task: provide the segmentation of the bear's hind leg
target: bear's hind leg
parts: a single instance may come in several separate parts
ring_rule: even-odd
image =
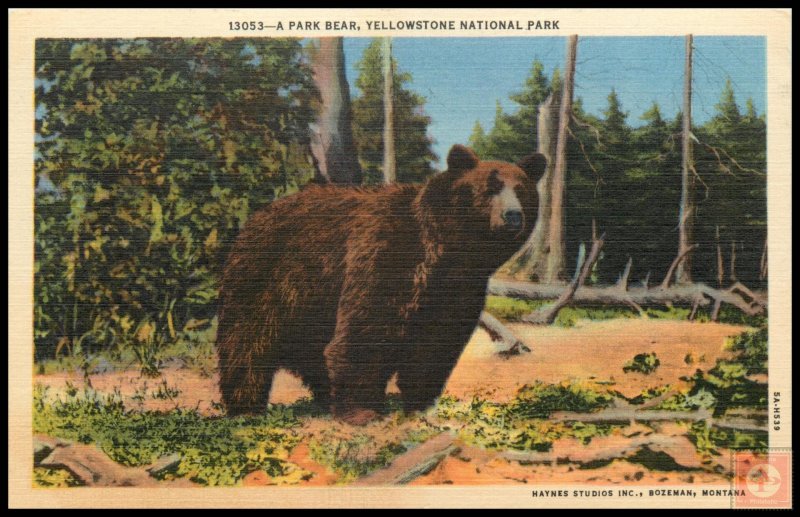
[[[274,375],[278,366],[271,361],[251,359],[244,353],[240,360],[220,367],[220,385],[223,403],[229,416],[234,416],[242,414],[259,414],[265,412]]]
[[[323,360],[306,368],[302,375],[304,383],[309,389],[313,396],[313,404],[323,411],[330,411],[331,397],[331,385],[328,374],[328,370]]]
[[[273,377],[275,369],[257,371],[243,374],[241,380],[235,380],[231,382],[221,384],[223,402],[226,408],[228,416],[234,416],[244,414],[260,414],[266,410]]]

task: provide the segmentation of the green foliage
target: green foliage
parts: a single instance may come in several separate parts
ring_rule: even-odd
[[[689,392],[690,397],[704,390],[715,397],[714,414],[719,415],[732,408],[745,407],[766,408],[768,396],[767,384],[756,381],[748,378],[748,368],[739,362],[719,360],[715,366],[707,372],[697,371],[690,379],[694,387]]]
[[[672,307],[663,309],[653,308],[648,308],[644,310],[648,318],[657,319],[678,320],[683,321],[687,320],[691,312],[689,308]],[[695,317],[695,321],[707,321],[709,318],[707,314],[698,311]]]
[[[582,423],[551,422],[546,420],[552,412],[559,411],[588,412],[608,406],[613,399],[612,395],[595,391],[576,384],[566,383],[551,385],[539,383],[520,389],[514,399],[504,404],[476,398],[468,402],[445,396],[440,398],[435,414],[442,420],[459,422],[459,436],[467,442],[488,448],[545,451],[550,450],[553,441],[562,438],[575,438],[587,445],[593,437],[606,435],[613,429],[613,425]]]
[[[383,100],[384,82],[382,68],[382,53],[381,38],[376,38],[365,50],[361,60],[355,65],[359,73],[355,83],[361,94],[352,101],[353,132],[366,184],[382,184],[384,110]],[[438,159],[432,149],[432,139],[426,134],[432,118],[424,114],[425,98],[407,88],[412,79],[409,73],[399,71],[393,56],[394,127],[397,174],[398,182],[405,183],[420,182],[435,172],[431,163]]]
[[[659,409],[675,411],[693,411],[701,409],[711,410],[717,405],[718,401],[712,392],[705,389],[692,390],[688,393],[679,393],[658,405],[657,408]]]
[[[173,365],[199,373],[202,377],[211,377],[216,369],[217,361],[214,345],[218,320],[214,318],[201,320],[191,319],[186,323],[183,330],[177,333],[175,342],[166,344],[158,350],[159,364],[168,362]]]
[[[416,423],[414,426],[402,425],[408,421],[398,418],[383,426],[380,433],[358,432],[354,434],[339,429],[336,425],[332,425],[310,440],[309,448],[312,459],[340,474],[339,482],[344,483],[368,474],[391,463],[396,456],[404,453],[415,445],[426,441],[442,431],[424,421]]]
[[[177,333],[176,341],[165,345],[157,351],[158,360],[152,360],[159,367],[166,362],[198,373],[204,377],[210,377],[216,369],[217,361],[214,346],[217,322],[216,318],[200,320],[190,319],[183,330]],[[83,371],[84,373],[95,374],[127,369],[136,364],[141,367],[145,362],[138,358],[134,346],[127,347],[120,345],[116,347],[95,352],[82,352],[72,355],[61,354],[57,358],[40,360],[34,365],[34,374],[47,375],[58,372],[68,372]]]
[[[644,353],[638,354],[631,360],[626,363],[623,367],[623,372],[627,373],[632,372],[642,373],[646,375],[655,371],[660,365],[660,361],[654,351],[650,353]]]
[[[716,226],[719,225],[720,239],[726,260],[729,255],[732,241],[736,243],[736,274],[747,286],[764,285],[757,276],[766,235],[766,122],[763,116],[757,116],[751,102],[743,116],[734,94],[732,84],[728,81],[723,90],[715,114],[707,124],[695,130],[698,139],[705,145],[695,145],[695,160],[698,172],[708,187],[698,186],[698,208],[696,220],[695,237],[697,242],[715,243]],[[696,271],[716,272],[716,245],[700,248],[695,259]],[[734,158],[737,164],[732,164],[728,156]],[[716,153],[722,154],[722,160],[717,158]]]
[[[319,439],[312,439],[309,446],[312,459],[342,475],[342,481],[351,481],[389,464],[394,457],[407,451],[407,447],[401,443],[389,443],[376,448],[376,438],[366,434],[360,434],[347,438],[325,435]]]
[[[669,384],[664,386],[649,388],[644,389],[640,394],[634,397],[630,398],[625,398],[622,394],[618,393],[616,395],[627,399],[627,402],[634,405],[639,405],[643,404],[649,400],[660,396],[667,392],[670,388]]]
[[[767,384],[750,376],[767,372],[768,350],[768,335],[766,327],[755,331],[746,332],[728,341],[727,348],[735,353],[732,359],[718,360],[712,368],[705,372],[699,369],[688,380],[692,386],[687,392],[679,393],[660,404],[657,408],[681,411],[688,411],[700,409],[712,410],[715,416],[723,415],[726,411],[736,408],[749,408],[759,410],[766,410],[768,399]]]
[[[612,402],[613,396],[595,391],[576,383],[552,385],[538,382],[521,388],[509,406],[510,412],[515,416],[521,418],[546,418],[554,411],[586,412],[605,407]]]
[[[222,39],[42,40],[36,44],[36,148],[35,171],[38,183],[35,205],[35,335],[37,360],[111,349],[133,349],[145,373],[156,374],[161,352],[192,319],[207,319],[214,314],[219,266],[232,239],[253,209],[297,188],[312,175],[306,150],[314,87],[298,41],[285,39]]]
[[[742,363],[748,374],[767,373],[768,353],[768,329],[764,327],[754,331],[746,332],[735,337],[730,340],[727,345],[728,349],[736,353],[738,362]]]
[[[712,455],[721,455],[717,448],[734,449],[741,449],[757,451],[763,451],[767,449],[769,442],[768,432],[731,430],[713,426],[708,426],[703,422],[697,422],[691,425],[689,432],[689,438],[695,445],[699,452]]]
[[[766,327],[768,322],[768,315],[766,314],[749,315],[735,307],[728,307],[723,305],[720,311],[718,321],[721,323],[725,323],[737,325],[742,325],[757,328]]]
[[[560,310],[555,321],[556,325],[567,328],[575,326],[579,320],[583,320],[600,321],[618,318],[633,318],[639,315],[628,307],[599,306],[595,307],[587,306],[585,307],[565,307]]]
[[[72,388],[63,396],[52,396],[38,384],[34,391],[33,432],[88,444],[93,442],[114,461],[131,466],[148,465],[160,457],[175,453],[181,456],[179,466],[167,476],[184,477],[204,485],[234,485],[251,471],[262,470],[272,477],[274,483],[297,482],[309,475],[287,460],[290,451],[300,440],[295,428],[300,424],[294,409],[273,405],[264,416],[228,418],[215,418],[203,417],[195,411],[175,410],[168,413],[149,412],[136,412],[126,409],[119,394],[100,395],[88,388],[82,392]]]
[[[33,483],[34,487],[45,488],[65,488],[70,487],[79,486],[82,484],[72,476],[67,470],[59,469],[53,469],[41,467],[36,467],[33,471]]]
[[[486,300],[485,310],[498,318],[509,321],[520,321],[523,316],[539,308],[547,303],[546,301],[539,301],[525,300],[501,296],[489,295]]]
[[[152,393],[152,397],[157,400],[173,400],[181,394],[182,390],[174,386],[169,385],[166,380],[163,380],[157,387],[156,391]]]

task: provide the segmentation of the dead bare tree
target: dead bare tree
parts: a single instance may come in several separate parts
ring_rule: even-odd
[[[674,260],[670,266],[663,280],[661,285],[661,289],[666,289],[670,286],[674,272],[679,268],[681,263],[685,260],[689,253],[698,247],[698,244],[693,244],[682,251]]]
[[[549,247],[549,235],[552,204],[551,200],[552,178],[555,165],[556,150],[558,135],[558,118],[561,92],[553,91],[538,108],[537,135],[537,151],[547,159],[547,165],[543,174],[537,184],[538,201],[537,218],[534,228],[525,244],[509,261],[508,273],[515,278],[523,280],[544,278],[547,268],[547,259]]]
[[[343,47],[343,38],[338,37],[318,39],[311,49],[311,62],[313,77],[320,94],[320,105],[315,123],[312,127],[311,144],[311,151],[316,164],[318,182],[341,184],[356,184],[361,182],[361,172],[353,139],[349,88],[345,74],[345,59]]]
[[[684,259],[678,264],[677,279],[678,283],[688,283],[692,281],[691,275],[692,265],[690,249],[693,237],[693,221],[695,209],[694,202],[694,177],[692,173],[694,168],[692,152],[691,116],[692,82],[692,54],[693,36],[688,34],[685,41],[685,62],[682,129],[682,161],[681,192],[678,231],[679,235],[678,250],[678,255],[685,255]]]
[[[392,44],[390,36],[382,39],[382,55],[384,90],[383,100],[384,108],[383,155],[383,175],[385,184],[391,184],[396,182],[396,159],[394,125],[394,94],[393,90],[394,76],[392,52]]]
[[[572,113],[572,103],[574,87],[574,80],[578,35],[572,35],[568,38],[566,66],[560,107],[558,133],[555,164],[552,177],[551,212],[547,269],[543,280],[548,283],[554,283],[561,279],[564,273],[565,265],[565,235],[566,213],[565,201],[566,193],[566,170],[567,162],[566,151],[568,135],[568,128]]]

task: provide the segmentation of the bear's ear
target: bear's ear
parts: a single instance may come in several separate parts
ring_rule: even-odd
[[[453,171],[464,171],[473,169],[478,165],[479,159],[475,153],[470,149],[462,145],[456,144],[450,149],[447,159],[448,170]]]
[[[521,159],[517,164],[527,175],[532,182],[537,183],[544,173],[547,165],[547,159],[541,154],[537,153],[535,154],[529,155]]]

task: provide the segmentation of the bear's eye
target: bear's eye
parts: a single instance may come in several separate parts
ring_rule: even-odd
[[[499,194],[502,190],[504,186],[503,181],[499,178],[499,174],[497,170],[492,170],[487,181],[487,195],[492,196]]]

